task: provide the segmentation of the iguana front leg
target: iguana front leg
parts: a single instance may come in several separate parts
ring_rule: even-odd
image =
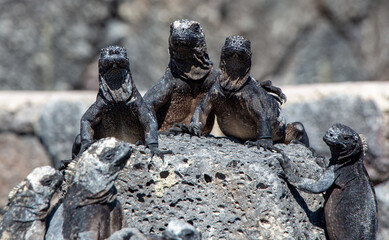
[[[159,109],[160,109],[171,100],[171,96],[173,92],[174,86],[170,79],[172,76],[166,73],[165,74],[160,81],[147,91],[143,97],[143,100],[151,111],[159,126],[161,127],[162,124],[164,120],[157,117],[159,117],[157,113]]]
[[[94,138],[95,129],[95,126],[101,122],[101,115],[100,117],[103,107],[102,103],[101,105],[96,102],[103,102],[101,101],[96,101],[87,111],[83,116],[80,123],[80,139],[81,137],[80,149],[79,154],[85,151],[90,145],[94,143],[97,139]]]
[[[281,152],[283,158],[277,158],[283,170],[283,176],[280,176],[283,178],[290,184],[300,190],[310,193],[321,193],[327,191],[331,187],[335,180],[335,172],[334,166],[328,167],[323,173],[319,180],[316,181],[312,179],[306,178],[300,178],[294,173],[293,168],[289,159],[284,152]]]
[[[164,157],[164,154],[172,154],[172,150],[160,150],[158,147],[158,125],[155,116],[143,100],[138,91],[137,94],[137,98],[141,100],[135,102],[139,105],[133,110],[138,111],[137,114],[139,116],[139,120],[142,126],[143,126],[145,138],[145,146],[150,149],[152,156],[156,155],[159,156],[163,161]]]

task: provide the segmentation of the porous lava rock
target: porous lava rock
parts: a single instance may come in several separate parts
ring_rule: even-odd
[[[307,194],[299,191],[289,186],[278,176],[281,170],[278,160],[281,154],[249,147],[228,138],[217,138],[210,136],[198,138],[185,134],[174,136],[161,135],[159,141],[161,149],[165,148],[173,151],[173,155],[165,155],[164,161],[156,156],[152,160],[149,151],[142,146],[134,146],[132,155],[126,166],[117,179],[118,198],[121,202],[125,212],[127,227],[136,228],[146,234],[155,234],[160,235],[166,228],[170,220],[174,218],[183,220],[192,224],[202,235],[202,239],[325,239],[323,228],[323,219],[322,210],[324,199],[321,194]],[[308,148],[298,144],[287,145],[279,144],[275,146],[284,150],[294,164],[299,164],[299,174],[315,179],[324,171],[317,162]]]

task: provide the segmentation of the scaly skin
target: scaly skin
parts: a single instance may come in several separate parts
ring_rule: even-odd
[[[84,151],[95,141],[106,137],[113,137],[134,144],[138,142],[144,143],[152,152],[162,157],[162,151],[158,150],[158,126],[155,117],[145,103],[142,97],[137,89],[131,76],[129,61],[125,49],[117,46],[111,46],[101,50],[99,62],[99,90],[96,102],[86,111],[81,120],[81,124],[80,135],[76,137],[75,143],[73,149],[73,157]]]
[[[50,206],[50,202],[54,194],[60,186],[63,179],[62,174],[51,167],[46,166],[34,169],[23,181],[12,190],[9,196],[9,201],[7,206],[3,209],[4,213],[0,221],[0,239],[44,239],[46,229],[45,222],[49,212]]]
[[[281,89],[272,85],[271,81],[267,81],[261,84],[250,75],[251,63],[251,45],[249,41],[240,36],[233,36],[227,38],[221,52],[220,65],[221,74],[218,79],[209,92],[197,106],[189,127],[182,125],[176,125],[184,131],[197,135],[202,135],[205,125],[209,118],[213,118],[216,115],[219,127],[226,136],[233,137],[243,141],[248,141],[246,143],[267,149],[273,149],[273,142],[283,142],[295,140],[303,140],[304,144],[309,145],[308,140],[303,126],[297,128],[292,125],[291,131],[295,131],[298,134],[286,134],[285,130],[286,128],[285,123],[281,116],[280,104],[286,100],[286,96],[282,93]],[[291,139],[286,139],[286,136],[296,136]],[[306,139],[300,138],[305,133]]]
[[[328,167],[318,181],[305,178],[301,178],[295,175],[289,160],[284,154],[284,159],[280,159],[280,163],[284,171],[285,179],[292,185],[304,191],[311,193],[320,193],[325,192],[326,199],[324,208],[325,212],[326,230],[329,239],[376,239],[377,225],[377,208],[374,190],[363,163],[364,151],[364,147],[360,137],[353,129],[341,124],[335,124],[324,135],[323,139],[330,148],[331,156],[330,162]]]
[[[113,138],[104,138],[93,144],[74,161],[69,165],[67,171],[72,172],[71,176],[67,176],[68,179],[65,183],[69,185],[61,203],[54,213],[50,221],[46,237],[47,240],[56,239],[106,239],[114,232],[122,228],[123,224],[123,214],[121,206],[119,202],[116,198],[116,189],[114,183],[119,173],[119,171],[123,169],[131,155],[131,147],[127,142],[118,141]]]
[[[170,61],[164,75],[153,87],[148,90],[144,96],[144,100],[147,104],[156,118],[158,123],[158,127],[160,131],[166,131],[173,126],[174,123],[182,123],[189,124],[196,106],[200,100],[204,97],[216,80],[218,73],[208,55],[205,41],[205,37],[199,23],[197,22],[183,19],[173,22],[170,26],[169,47]],[[207,134],[212,130],[214,119],[209,117],[203,129],[203,134]]]

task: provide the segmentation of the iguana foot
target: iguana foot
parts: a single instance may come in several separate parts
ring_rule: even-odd
[[[252,147],[257,146],[258,149],[262,148],[261,147],[265,150],[276,151],[274,152],[279,152],[279,149],[274,146],[273,143],[272,139],[260,139],[256,141],[246,141],[244,144],[249,147]]]
[[[281,103],[281,104],[286,102],[287,100],[287,99],[286,95],[282,92],[281,88],[277,87],[273,85],[271,80],[267,80],[260,83],[261,87],[262,87],[268,92],[275,94],[276,95],[272,95],[277,101]]]
[[[169,133],[177,134],[180,133],[187,133],[191,135],[194,135],[199,137],[202,135],[199,127],[194,124],[190,124],[190,126],[185,125],[187,124],[181,123],[174,123],[172,128],[168,129]]]
[[[278,176],[289,183],[293,184],[293,183],[297,182],[297,178],[293,171],[293,170],[290,159],[287,156],[282,150],[278,149],[282,157],[280,158],[278,157],[276,158],[279,162],[283,171],[279,173],[278,172]]]
[[[164,155],[167,154],[172,154],[174,153],[170,150],[160,150],[157,145],[152,144],[148,146],[146,146],[150,149],[151,153],[153,159],[154,156],[157,156],[161,158],[162,160],[163,162],[164,160]]]

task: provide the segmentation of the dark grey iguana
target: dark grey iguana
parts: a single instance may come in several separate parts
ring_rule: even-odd
[[[104,138],[93,144],[85,151],[68,165],[65,171],[65,184],[69,184],[59,206],[53,214],[49,222],[46,239],[106,239],[114,232],[122,228],[123,224],[123,214],[121,206],[119,202],[116,198],[116,190],[114,183],[120,170],[123,169],[131,154],[131,147],[128,143],[116,140],[115,138]]]
[[[190,224],[180,220],[174,219],[169,222],[166,230],[163,232],[163,236],[153,236],[142,234],[138,229],[134,228],[125,228],[118,231],[113,234],[108,240],[132,240],[130,239],[139,240],[201,240],[201,234]]]
[[[144,101],[146,102],[158,121],[158,127],[160,131],[166,131],[173,126],[174,122],[189,124],[195,108],[198,103],[210,89],[212,85],[216,80],[218,73],[208,55],[206,45],[204,33],[198,22],[184,19],[175,21],[170,26],[169,47],[170,61],[164,75],[153,87],[148,90],[144,96]],[[205,134],[210,132],[213,126],[214,119],[211,116],[204,125],[203,132]]]
[[[162,151],[158,150],[158,126],[154,116],[143,100],[133,81],[130,70],[129,60],[125,49],[117,46],[110,46],[101,50],[99,62],[99,90],[96,101],[86,112],[81,119],[80,135],[76,137],[75,143],[73,147],[73,156],[84,151],[95,141],[105,137],[113,137],[131,143],[142,142],[154,153],[162,157]]]
[[[60,172],[49,166],[43,166],[35,169],[19,184],[10,192],[8,205],[3,209],[4,213],[0,221],[0,239],[8,240],[13,239],[17,240],[22,239],[29,239],[33,240],[38,239],[44,239],[46,228],[45,220],[49,213],[50,206],[50,202],[54,194],[61,184],[63,178]]]
[[[279,142],[288,143],[293,140],[298,140],[309,147],[309,141],[302,123],[296,123],[289,124],[287,128],[285,122],[281,114],[280,104],[286,100],[286,96],[282,93],[281,89],[273,86],[271,82],[267,81],[262,84],[254,79],[250,74],[251,64],[251,42],[240,36],[232,36],[227,38],[221,52],[220,65],[221,74],[218,79],[209,92],[202,100],[196,108],[189,127],[181,124],[176,124],[178,129],[172,128],[172,131],[181,130],[197,135],[201,135],[207,120],[215,114],[221,131],[227,136],[236,138],[266,148],[271,148],[274,142]]]
[[[329,146],[331,153],[331,157],[328,166],[318,181],[305,178],[301,178],[295,174],[289,159],[284,155],[283,159],[279,159],[284,172],[284,178],[292,185],[303,191],[310,193],[320,193],[325,192],[325,204],[324,209],[325,213],[326,231],[329,239],[376,239],[377,225],[377,208],[374,190],[363,163],[364,154],[366,147],[358,134],[350,128],[341,124],[334,124],[326,133],[323,138],[324,142]]]

